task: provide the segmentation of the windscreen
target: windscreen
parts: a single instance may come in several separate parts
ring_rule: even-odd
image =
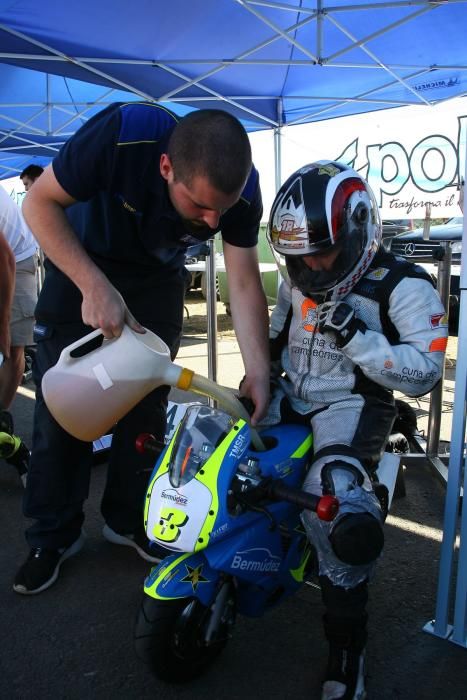
[[[232,418],[224,412],[204,405],[195,405],[188,408],[179,428],[172,452],[169,469],[169,476],[172,486],[177,488],[194,478],[230,430],[234,422]]]

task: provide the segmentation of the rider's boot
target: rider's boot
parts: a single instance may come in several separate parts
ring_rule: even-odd
[[[27,446],[18,438],[14,436],[19,443],[13,454],[9,458],[5,459],[7,463],[13,465],[16,469],[25,488],[26,486],[27,477],[29,466],[30,456],[30,452]]]
[[[10,412],[5,409],[2,409],[0,405],[0,432],[4,432],[11,435],[13,434],[14,430],[13,418]]]
[[[22,440],[13,433],[14,430],[13,419],[10,413],[5,410],[0,410],[0,457],[16,468],[24,486],[26,486],[26,482],[29,463],[30,454],[29,450]]]
[[[321,700],[362,700],[366,697],[364,667],[365,646],[367,637],[366,628],[366,615],[359,618],[339,618],[326,614],[323,618],[325,633],[329,643],[329,651],[328,664],[322,690]]]

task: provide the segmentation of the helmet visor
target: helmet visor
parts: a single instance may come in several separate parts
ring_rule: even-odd
[[[289,278],[293,285],[297,287],[304,294],[312,298],[317,294],[321,295],[335,288],[348,274],[355,266],[359,258],[359,254],[356,250],[346,251],[341,249],[332,264],[331,269],[314,269],[306,263],[307,256],[298,257],[296,256],[286,256],[286,265]],[[309,256],[317,258],[322,256]]]

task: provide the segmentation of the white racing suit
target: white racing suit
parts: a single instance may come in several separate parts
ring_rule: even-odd
[[[317,324],[317,305],[286,282],[282,283],[271,319],[271,352],[275,387],[265,424],[300,420],[311,424],[314,442],[314,459],[303,488],[315,494],[334,493],[340,500],[340,512],[333,524],[324,523],[308,511],[302,516],[308,535],[317,551],[321,586],[326,607],[325,630],[329,639],[341,635],[362,649],[366,638],[366,584],[383,544],[381,510],[369,477],[375,469],[385,447],[395,416],[393,391],[397,390],[409,396],[419,396],[431,391],[441,377],[447,340],[447,315],[429,276],[420,268],[380,249],[367,273],[344,299],[365,325],[339,350],[333,333],[319,331]]]

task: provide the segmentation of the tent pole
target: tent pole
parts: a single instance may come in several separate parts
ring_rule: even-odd
[[[282,122],[283,102],[280,98],[277,105],[277,121],[278,125],[274,130],[274,154],[275,176],[275,188],[276,192],[279,190],[282,183],[282,165],[281,150],[282,142],[281,144],[282,136]]]
[[[279,189],[281,184],[281,165],[282,167],[281,158],[281,127],[279,127],[274,129],[274,154],[275,176],[275,187],[276,193]]]
[[[282,183],[282,154],[281,150],[282,144],[282,123],[283,103],[282,99],[278,99],[278,108],[277,113],[278,125],[274,130],[274,154],[275,176],[275,192],[278,192]],[[277,273],[277,289],[278,291],[281,283],[281,273],[278,266]]]
[[[457,576],[454,607],[454,622],[451,640],[467,649],[467,509],[464,502],[462,510],[460,529],[460,543],[457,567]],[[465,439],[466,412],[467,398],[467,363],[464,358],[462,366],[463,370],[463,413],[458,422],[460,426],[462,418],[462,432],[458,438],[461,442],[461,449],[459,453],[459,480],[461,475],[462,465],[462,456],[464,460],[463,491],[463,501],[467,492],[466,446]],[[461,304],[466,304],[467,274],[466,264],[462,264],[460,286],[461,294]],[[460,354],[459,349],[464,347],[464,339],[466,335],[466,322],[458,338],[458,353],[465,357],[464,349]],[[464,215],[463,244],[467,239],[467,223]],[[465,183],[467,172],[467,151],[465,173],[462,183]],[[457,501],[460,505],[460,493],[458,484]],[[465,185],[461,184],[462,192]],[[464,204],[462,208],[464,213]],[[458,390],[456,385],[456,394]]]
[[[216,272],[215,249],[214,239],[211,239],[207,242],[209,250],[206,260],[206,277],[207,299],[207,325],[208,347],[208,378],[217,383],[217,295]]]
[[[444,362],[442,374],[438,383],[430,394],[428,425],[428,431],[426,449],[426,453],[428,457],[438,456],[442,413],[443,395],[445,368]],[[442,258],[438,261],[438,270],[437,289],[440,295],[441,300],[445,308],[449,308],[450,281],[451,275],[452,248],[451,242],[440,242],[440,248],[443,254]]]
[[[467,507],[462,508],[456,591],[454,610],[454,626],[448,625],[448,617],[457,525],[461,493],[461,477],[466,455],[465,450],[465,439],[467,396],[467,356],[464,349],[467,341],[467,259],[462,259],[461,264],[460,289],[460,303],[458,337],[458,349],[456,363],[455,390],[445,507],[442,545],[441,550],[435,618],[424,626],[424,631],[456,643],[467,648],[467,630],[466,607],[467,585]],[[467,222],[465,216],[462,244],[467,250]],[[467,492],[467,470],[464,469],[464,499]]]

